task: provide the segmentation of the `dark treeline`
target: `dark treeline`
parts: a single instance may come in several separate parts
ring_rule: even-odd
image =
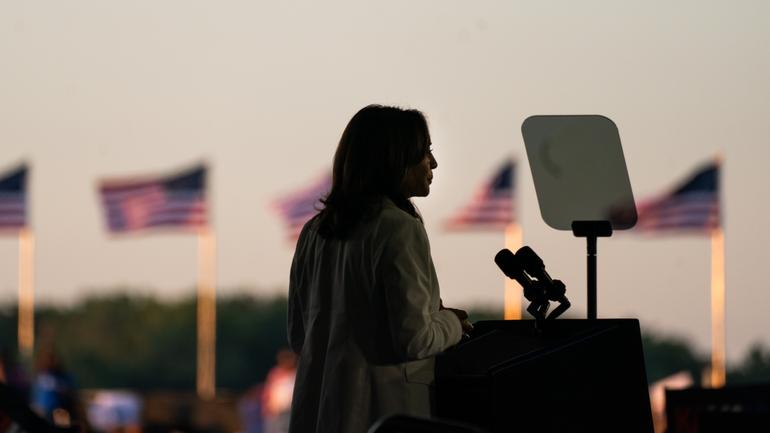
[[[88,298],[70,307],[40,306],[36,309],[36,348],[52,347],[82,388],[127,388],[139,390],[195,390],[196,330],[196,302],[194,296],[174,301],[162,301],[148,296],[112,294]],[[286,299],[282,297],[264,298],[245,295],[219,297],[217,308],[217,355],[216,374],[218,387],[238,391],[243,390],[263,380],[267,372],[274,364],[276,351],[286,346]],[[17,311],[15,306],[0,306],[0,344],[6,348],[15,348]]]
[[[111,294],[89,297],[69,307],[38,306],[36,313],[36,347],[52,346],[81,388],[128,388],[138,390],[192,390],[195,386],[196,331],[196,305],[194,296],[174,301],[161,301],[151,296]],[[276,351],[286,346],[286,297],[261,297],[243,294],[219,297],[217,307],[217,387],[237,392],[242,391],[263,380],[269,368],[274,365]],[[707,355],[699,353],[684,339],[665,335],[648,329],[642,332],[649,382],[683,370],[689,371],[697,382],[708,359]],[[731,366],[727,383],[750,383],[770,381],[770,349],[755,345],[738,365]],[[0,346],[7,350],[15,350],[17,314],[16,305],[0,306]],[[502,311],[472,308],[469,312],[473,320],[501,318]]]

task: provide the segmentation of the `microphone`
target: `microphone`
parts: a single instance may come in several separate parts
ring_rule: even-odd
[[[518,260],[524,270],[538,280],[546,283],[550,286],[554,285],[554,281],[546,271],[544,263],[540,257],[528,246],[524,246],[517,251],[515,256]]]
[[[532,303],[526,310],[535,317],[538,327],[545,318],[549,308],[549,300],[559,302],[558,306],[548,315],[546,319],[554,319],[568,309],[571,305],[565,295],[566,287],[562,281],[552,279],[546,271],[542,259],[529,247],[525,246],[519,249],[516,254],[507,249],[500,250],[494,257],[494,261],[506,276],[518,282],[522,286],[524,297]]]
[[[516,280],[525,290],[531,287],[533,283],[532,279],[525,273],[521,261],[509,249],[503,249],[498,252],[494,258],[495,262],[501,270],[508,278]]]
[[[521,262],[516,255],[507,249],[502,249],[495,256],[494,261],[507,277],[517,281],[522,287],[525,298],[533,303],[527,310],[534,316],[544,315],[548,308],[547,303],[547,298],[543,292],[542,288],[525,272]],[[535,311],[542,309],[539,313]]]
[[[554,310],[549,317],[555,318],[571,306],[570,301],[565,297],[566,287],[562,281],[552,279],[545,269],[544,261],[528,246],[524,246],[517,251],[516,256],[524,271],[535,278],[540,282],[544,283],[546,295],[550,301],[558,301],[561,305]]]

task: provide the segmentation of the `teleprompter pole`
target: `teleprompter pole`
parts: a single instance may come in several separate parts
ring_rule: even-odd
[[[597,319],[597,237],[608,237],[612,235],[612,227],[609,221],[572,221],[572,228],[573,234],[577,237],[585,237],[587,245],[587,319]]]

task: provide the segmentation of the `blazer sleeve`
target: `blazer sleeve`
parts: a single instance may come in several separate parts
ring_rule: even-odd
[[[302,272],[303,274],[301,254],[304,236],[304,229],[297,244],[292,262],[290,273],[287,312],[287,334],[289,346],[297,355],[301,353],[304,342],[305,336],[304,315],[301,298],[301,284],[303,284]]]
[[[433,356],[458,343],[462,336],[462,326],[455,314],[448,310],[439,310],[439,290],[434,271],[427,235],[421,222],[409,219],[391,228],[385,241],[383,249],[376,266],[383,283],[386,314],[395,352],[406,360],[422,359]]]

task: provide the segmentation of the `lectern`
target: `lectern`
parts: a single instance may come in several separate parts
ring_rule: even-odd
[[[533,320],[477,322],[471,339],[437,357],[435,383],[437,416],[478,426],[491,433],[513,432],[518,433],[626,432],[653,433],[653,428],[639,325],[636,319],[564,320],[546,321],[544,326],[536,327]]]

